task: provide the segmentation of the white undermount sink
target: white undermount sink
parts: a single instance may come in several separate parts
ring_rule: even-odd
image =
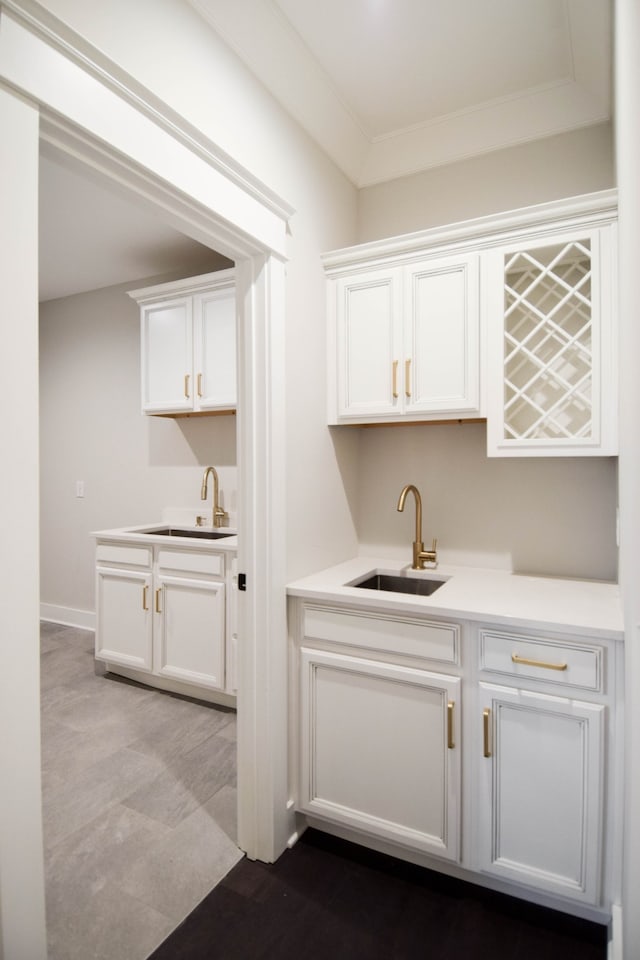
[[[414,576],[407,574],[393,574],[375,570],[369,572],[362,577],[344,585],[364,589],[424,596],[430,596],[444,584],[447,578],[442,578],[431,576]]]
[[[161,528],[153,528],[136,531],[139,533],[161,536],[167,536],[179,538],[190,538],[216,540],[227,538],[236,535],[231,532],[225,532],[210,528],[185,528],[166,526]]]

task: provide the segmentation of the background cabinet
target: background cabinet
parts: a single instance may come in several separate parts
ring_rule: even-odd
[[[428,419],[466,416],[479,413],[479,304],[477,255],[455,257],[426,259],[404,264],[391,263],[372,270],[359,269],[352,274],[335,277],[329,290],[331,339],[329,362],[335,374],[329,389],[336,409],[332,422],[367,422],[391,419]]]
[[[236,315],[233,271],[227,270],[173,283],[163,284],[131,292],[130,296],[141,306],[141,359],[142,411],[149,414],[180,414],[232,411],[236,405]]]
[[[142,681],[152,684],[159,678],[187,684],[193,689],[223,691],[228,689],[226,670],[227,649],[226,570],[226,554],[164,547],[145,547],[98,541],[96,577],[96,659],[105,662],[113,672],[139,671]]]
[[[154,668],[159,675],[215,689],[225,689],[225,583],[216,581],[200,580],[160,574],[157,579],[156,622],[154,626]]]
[[[152,580],[151,571],[141,571],[112,568],[105,568],[98,566],[96,578],[96,658],[138,670],[148,671],[152,670],[152,618],[150,614],[150,606],[152,602]]]

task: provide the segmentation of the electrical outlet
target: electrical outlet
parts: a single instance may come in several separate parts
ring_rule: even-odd
[[[83,480],[76,480],[76,498],[84,498],[85,494],[85,485]]]

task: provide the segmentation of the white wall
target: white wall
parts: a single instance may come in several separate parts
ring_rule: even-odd
[[[426,546],[437,536],[439,559],[444,562],[508,569],[523,573],[615,580],[617,574],[615,533],[616,465],[614,458],[503,459],[486,457],[486,428],[482,423],[454,424],[422,426],[392,427],[362,430],[359,442],[359,495],[352,500],[362,552],[372,555],[383,553],[410,560],[416,517],[411,499],[401,515],[395,508],[403,485],[413,482],[421,492],[423,503],[423,538]]]
[[[30,104],[0,88],[0,129],[11,134],[0,137],[0,207],[5,230],[0,232],[0,286],[2,302],[0,313],[0,396],[3,413],[0,423],[0,448],[3,454],[0,487],[3,509],[2,548],[0,552],[0,645],[3,667],[0,678],[0,952],[2,960],[44,960],[46,952],[41,801],[39,691],[38,569],[38,463],[37,430],[38,406],[37,356],[37,159],[38,113]]]
[[[615,185],[611,124],[604,123],[482,155],[361,190],[358,199],[358,242],[364,242],[473,218],[553,200],[610,188]]]
[[[223,507],[235,514],[237,493],[236,417],[173,419],[143,416],[140,411],[140,334],[139,307],[125,292],[146,285],[141,281],[42,303],[40,309],[41,591],[41,602],[63,609],[48,614],[64,618],[64,610],[94,611],[94,542],[89,535],[92,530],[160,521],[164,507],[191,508],[194,516],[211,510],[211,493],[207,505],[199,500],[203,468],[211,463],[218,469]],[[85,497],[76,498],[76,483],[84,480]]]

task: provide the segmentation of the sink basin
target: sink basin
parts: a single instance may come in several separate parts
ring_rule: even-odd
[[[236,534],[210,529],[202,529],[198,528],[188,529],[165,527],[165,528],[140,531],[139,532],[153,535],[164,536],[168,536],[180,538],[192,538],[214,540],[222,539],[233,536]]]
[[[366,589],[401,593],[424,596],[429,596],[445,583],[446,579],[426,578],[379,573],[375,573],[358,582],[349,584],[349,586]]]

